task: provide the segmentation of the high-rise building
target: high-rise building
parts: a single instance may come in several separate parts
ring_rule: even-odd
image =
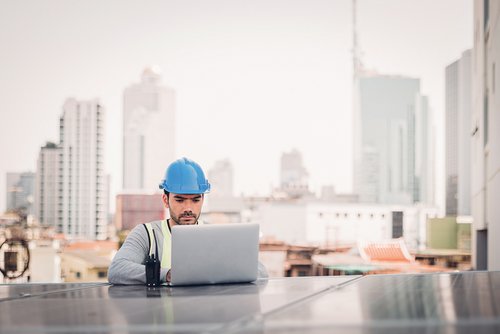
[[[166,167],[175,159],[175,95],[173,90],[161,84],[161,76],[158,68],[146,68],[143,73],[141,82],[130,86],[124,90],[123,139],[123,188],[127,190],[156,190]]]
[[[462,215],[470,215],[470,140],[471,118],[471,50],[468,50],[463,53],[461,58],[446,67],[446,122],[445,120],[446,131],[446,214],[451,216]]]
[[[420,93],[420,83],[419,79],[397,76],[375,75],[363,75],[355,78],[355,118],[354,125],[355,129],[354,148],[354,183],[355,191],[359,196],[361,202],[370,202],[404,204],[408,204],[421,201],[418,176],[422,172],[417,170],[416,165],[417,149],[420,149],[419,157],[429,153],[426,144],[426,138],[419,137],[428,132],[429,127],[427,102]],[[416,131],[416,121],[418,117],[419,122],[418,137]],[[417,138],[421,143],[416,143]]]
[[[48,142],[45,146],[41,147],[37,162],[37,167],[35,187],[35,216],[42,225],[52,226],[57,228],[57,217],[59,204],[57,203],[63,199],[59,197],[59,190],[58,192],[59,181],[61,150],[55,143]]]
[[[280,190],[283,191],[291,197],[299,197],[310,196],[309,186],[308,179],[309,175],[305,167],[304,167],[302,155],[297,149],[293,149],[292,151],[283,153],[281,157],[280,180]]]
[[[496,79],[500,62],[500,1],[474,0],[474,42],[471,65],[472,71],[472,125],[468,132],[472,139],[471,148],[471,194],[472,198],[471,209],[473,218],[472,247],[473,256],[472,260],[474,269],[500,270],[500,205],[500,134],[500,96]]]
[[[34,189],[35,179],[35,174],[31,172],[25,172],[23,173],[7,173],[6,178],[6,207],[7,211],[12,210],[20,210],[26,214],[33,214]]]
[[[59,182],[62,186],[58,188],[60,198],[58,210],[63,213],[58,215],[57,227],[70,237],[102,240],[106,238],[107,213],[106,209],[108,205],[106,196],[107,192],[107,180],[104,174],[104,110],[97,100],[83,101],[77,101],[73,99],[68,99],[63,106],[63,113],[60,119],[60,144],[61,153]]]
[[[41,149],[38,161],[37,172],[37,217],[41,223],[55,227],[57,231],[65,234],[70,239],[93,239],[102,240],[106,238],[108,199],[108,179],[104,173],[104,110],[97,100],[79,101],[71,98],[65,102],[60,120],[60,141],[58,145],[50,143]]]
[[[208,179],[211,184],[211,192],[210,197],[225,197],[225,198],[233,196],[233,167],[231,163],[228,159],[216,161],[215,165],[208,171]]]

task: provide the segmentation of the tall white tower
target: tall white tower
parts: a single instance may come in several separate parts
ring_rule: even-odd
[[[153,67],[144,69],[141,82],[130,86],[124,90],[123,145],[123,189],[128,190],[156,190],[166,168],[175,158],[175,94],[173,90],[161,84],[161,76],[158,68]]]
[[[104,171],[104,110],[97,100],[83,101],[77,101],[73,99],[68,99],[63,106],[63,113],[60,119],[60,153],[59,172],[57,225],[59,230],[71,238],[97,239],[101,240],[106,238],[106,225],[108,201],[106,197],[108,184]]]

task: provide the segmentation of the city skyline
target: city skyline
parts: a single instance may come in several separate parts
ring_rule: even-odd
[[[328,1],[296,2],[277,1],[252,3],[223,1],[210,2],[152,2],[147,5],[134,1],[89,2],[68,5],[61,1],[22,2],[10,3],[0,16],[6,27],[0,34],[0,43],[10,46],[2,56],[0,88],[4,93],[4,110],[1,114],[1,143],[0,188],[5,189],[5,173],[35,170],[37,152],[46,141],[56,141],[58,115],[66,98],[89,99],[99,97],[108,112],[106,171],[111,174],[113,194],[121,189],[122,171],[121,135],[122,91],[136,80],[145,66],[156,64],[163,68],[163,83],[178,91],[177,155],[195,158],[207,171],[218,160],[229,158],[234,166],[235,194],[268,194],[279,182],[279,161],[281,154],[295,147],[303,153],[305,166],[309,171],[312,190],[318,192],[322,185],[334,184],[340,192],[352,191],[352,131],[351,0],[332,3]],[[365,66],[386,74],[404,75],[421,79],[422,94],[428,96],[438,135],[438,159],[443,167],[443,155],[444,68],[472,46],[472,1],[405,1],[377,1],[358,1],[358,36]],[[29,134],[28,139],[10,140],[21,134]],[[1,191],[0,209],[4,209],[5,200]],[[437,178],[445,174],[438,169]]]

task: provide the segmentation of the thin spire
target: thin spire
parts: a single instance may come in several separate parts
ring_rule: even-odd
[[[360,57],[360,51],[358,43],[357,32],[357,1],[353,0],[352,12],[353,26],[353,49],[352,53],[353,59],[353,75],[355,79],[358,77],[363,68],[362,63]]]

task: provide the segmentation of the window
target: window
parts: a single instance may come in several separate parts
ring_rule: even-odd
[[[14,272],[18,270],[17,262],[18,264],[18,252],[16,251],[5,251],[4,254],[4,262],[5,272],[10,272],[8,271]]]
[[[98,274],[98,278],[105,278],[107,275],[106,271],[99,271]]]
[[[75,274],[76,278],[81,278],[81,273],[80,272],[76,272]]]
[[[401,211],[395,211],[393,212],[392,213],[392,238],[399,238],[403,236],[403,212]]]

